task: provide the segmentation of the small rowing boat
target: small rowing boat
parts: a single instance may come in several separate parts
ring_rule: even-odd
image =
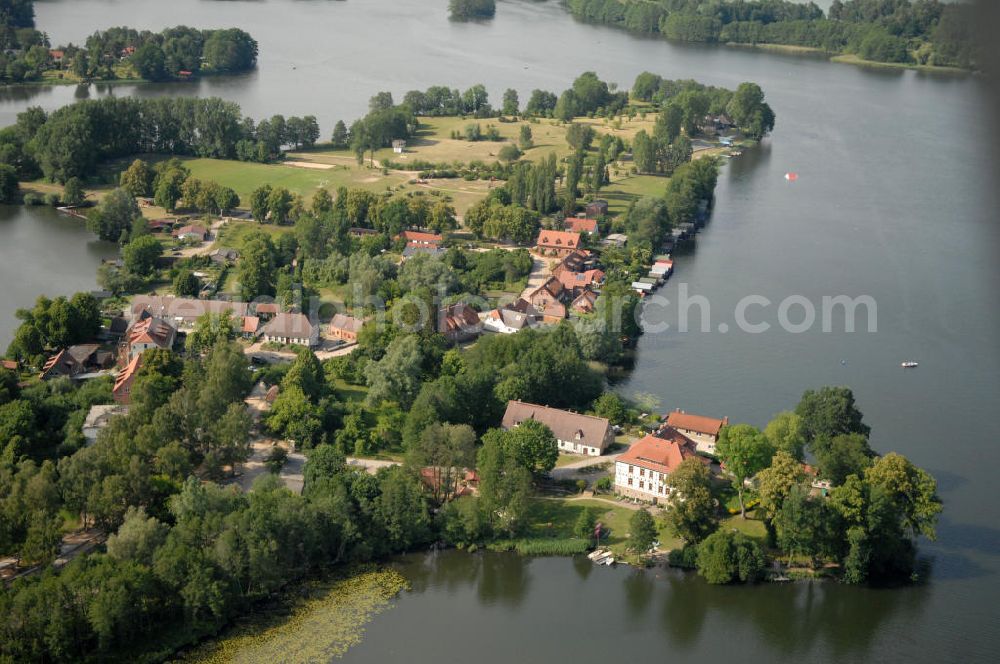
[[[901,367],[906,368],[914,368],[918,366],[918,363],[914,361],[905,361],[901,363]]]

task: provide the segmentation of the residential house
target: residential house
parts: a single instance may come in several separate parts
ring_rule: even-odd
[[[341,340],[348,343],[355,343],[359,333],[366,322],[362,319],[357,318],[341,313],[337,313],[330,322],[329,333],[330,337]]]
[[[539,233],[536,242],[536,251],[542,255],[546,255],[564,257],[575,251],[580,246],[580,234],[577,232],[559,231],[542,229]]]
[[[112,367],[114,363],[114,354],[109,351],[101,350],[99,344],[82,344],[68,347],[59,351],[48,359],[44,365],[40,377],[42,381],[63,376],[72,377],[87,373],[95,372]]]
[[[595,308],[595,304],[598,296],[598,294],[588,288],[582,291],[570,304],[570,310],[578,314],[588,314],[593,312]]]
[[[213,251],[209,256],[210,260],[217,264],[224,265],[234,262],[238,259],[240,253],[236,250],[231,248],[220,248]]]
[[[565,271],[577,273],[586,271],[594,268],[596,260],[595,256],[591,251],[584,249],[578,249],[565,256],[551,271],[555,275]]]
[[[503,428],[509,430],[519,425],[526,420],[533,419],[546,425],[554,434],[560,452],[583,454],[591,456],[600,456],[614,442],[614,431],[607,419],[544,406],[511,400],[508,404],[501,424]]]
[[[402,154],[405,150],[406,145],[406,141],[401,139],[394,139],[392,143],[393,152],[397,154]]]
[[[678,409],[667,414],[665,423],[665,427],[669,427],[681,433],[695,444],[698,452],[704,454],[715,455],[716,447],[721,429],[728,424],[728,417],[719,419],[687,413]]]
[[[483,325],[479,318],[478,313],[469,305],[465,303],[456,303],[443,308],[439,311],[438,320],[438,332],[452,343],[458,343],[477,337],[482,331]]]
[[[263,327],[262,334],[265,341],[273,343],[302,345],[309,347],[315,346],[318,342],[319,334],[318,326],[313,325],[306,315],[299,313],[279,313]]]
[[[130,313],[133,322],[145,317],[152,316],[160,317],[181,328],[193,327],[198,318],[207,313],[218,315],[228,312],[237,320],[248,314],[248,304],[221,300],[206,300],[168,296],[152,296],[138,295],[133,298]],[[260,316],[261,305],[257,305],[257,315]]]
[[[596,219],[578,217],[574,218],[566,218],[564,221],[564,230],[569,232],[584,233],[594,235],[598,233],[598,223]]]
[[[664,429],[654,435],[650,434],[631,445],[629,449],[616,458],[614,480],[616,493],[631,498],[656,504],[668,498],[671,490],[667,482],[668,477],[685,459],[696,458],[707,464],[708,460],[697,455],[694,445],[684,436],[674,430]]]
[[[373,229],[360,227],[352,227],[348,229],[348,234],[353,237],[363,237],[373,235],[377,235],[379,232]]]
[[[568,270],[562,270],[553,273],[565,289],[578,294],[582,290],[600,286],[605,281],[605,274],[602,270],[596,269],[592,269],[581,272],[572,272]]]
[[[259,333],[261,322],[258,316],[242,316],[241,336],[246,339],[255,339]]]
[[[125,414],[128,410],[127,406],[119,404],[111,404],[105,405],[95,405],[90,408],[82,426],[82,433],[86,441],[86,445],[93,444],[96,440],[99,432],[106,427],[114,416]]]
[[[627,235],[619,233],[612,233],[602,240],[601,244],[606,247],[624,247],[627,243]]]
[[[203,226],[197,225],[186,225],[174,231],[173,236],[180,240],[195,240],[199,242],[202,242],[206,240],[208,236],[208,231]]]
[[[158,348],[170,350],[173,346],[176,336],[176,329],[169,323],[161,318],[154,316],[149,316],[132,324],[125,338],[124,345],[128,360],[149,349]]]
[[[262,302],[254,305],[254,315],[258,317],[263,322],[269,321],[277,315],[280,311],[280,306],[274,302]]]
[[[483,320],[483,329],[503,334],[511,334],[534,325],[536,320],[535,316],[524,312],[520,312],[510,308],[502,307],[493,310],[484,315]]]
[[[142,362],[142,353],[137,353],[119,373],[116,377],[112,392],[114,400],[120,404],[129,404],[132,385]]]
[[[18,371],[18,364],[16,360],[10,360],[4,359],[0,361],[0,368],[2,368],[11,371]]]
[[[530,293],[527,299],[531,306],[542,315],[543,323],[557,323],[567,317],[567,311],[563,299],[565,291],[559,279],[551,276],[546,282]]]
[[[599,218],[608,214],[609,208],[608,201],[601,199],[596,199],[586,204],[585,209],[586,218]]]
[[[406,230],[399,234],[395,239],[404,239],[407,245],[432,246],[438,246],[443,240],[443,236],[438,234],[410,230]]]

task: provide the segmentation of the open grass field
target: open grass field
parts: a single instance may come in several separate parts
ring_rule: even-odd
[[[260,164],[248,162],[208,159],[184,159],[185,165],[190,168],[192,177],[207,180],[213,180],[236,191],[245,207],[252,191],[265,184],[269,184],[273,187],[284,187],[293,193],[298,193],[308,200],[317,189],[326,188],[332,191],[341,186],[379,191],[397,186],[405,180],[405,176],[391,173],[385,176],[378,170],[361,167],[357,165],[335,165],[328,169],[303,168],[281,164]]]

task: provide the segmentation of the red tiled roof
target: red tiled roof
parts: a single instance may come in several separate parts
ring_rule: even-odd
[[[580,218],[567,218],[564,222],[564,230],[572,232],[577,232],[596,233],[598,226],[596,219]]]
[[[129,346],[138,343],[152,343],[162,348],[169,348],[172,342],[172,337],[175,330],[166,322],[159,318],[151,316],[136,322],[132,327],[128,334],[127,342]]]
[[[407,230],[402,232],[398,237],[404,239],[407,243],[430,244],[438,244],[443,240],[443,236],[437,234],[424,232]]]
[[[541,230],[537,238],[536,246],[545,248],[574,249],[579,246],[580,234],[575,232],[548,230]]]
[[[687,413],[679,410],[676,410],[668,414],[666,422],[667,425],[676,429],[688,430],[708,435],[717,436],[723,426],[729,422],[727,418],[719,419]]]
[[[142,358],[142,353],[138,353],[116,377],[113,389],[113,394],[116,400],[127,403],[129,399],[129,395],[127,391],[140,367]]]
[[[677,468],[686,458],[702,458],[697,455],[692,443],[678,432],[667,429],[655,435],[649,434],[635,443],[625,452],[618,457],[617,461],[668,474]]]
[[[255,316],[244,316],[242,320],[242,333],[256,333],[259,326],[259,318]]]
[[[19,368],[16,360],[9,360],[3,359],[5,360],[0,360],[0,366],[5,369],[12,370],[10,371],[15,371]]]
[[[567,270],[561,270],[555,275],[563,286],[568,289],[573,289],[603,282],[605,277],[605,273],[598,269],[593,269],[582,272],[574,272]]]

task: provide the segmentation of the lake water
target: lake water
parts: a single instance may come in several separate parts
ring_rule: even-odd
[[[52,109],[87,94],[215,94],[237,101],[250,116],[315,114],[327,136],[336,120],[358,117],[374,92],[486,83],[495,102],[508,86],[527,96],[533,88],[560,90],[586,68],[627,88],[640,70],[732,87],[745,80],[759,81],[779,119],[773,137],[723,168],[713,218],[691,252],[677,258],[677,274],[660,294],[677,301],[682,284],[711,303],[711,332],[676,333],[677,310],[648,311],[649,321],[673,323],[671,331],[642,337],[635,371],[617,389],[656,394],[663,405],[762,425],[778,410],[793,407],[804,388],[841,383],[853,387],[880,451],[899,450],[936,475],[945,505],[937,542],[921,544],[931,570],[926,584],[902,590],[878,591],[827,584],[715,589],[688,575],[596,569],[581,561],[452,554],[402,559],[415,588],[369,626],[366,640],[346,655],[346,661],[596,661],[612,657],[704,659],[718,655],[754,661],[983,661],[1000,651],[1000,629],[994,600],[1000,592],[1000,505],[992,491],[1000,457],[991,416],[1000,402],[1000,315],[996,306],[999,238],[988,106],[978,79],[859,68],[812,58],[716,47],[680,46],[572,21],[556,3],[500,2],[493,22],[454,25],[446,19],[446,0],[258,1],[63,0],[37,3],[38,23],[56,42],[81,41],[95,29],[124,24],[151,29],[181,23],[202,27],[240,26],[261,42],[260,67],[249,76],[161,86],[0,88],[0,120],[7,122],[30,104]],[[92,287],[98,253],[78,226],[71,233],[45,213],[12,209],[0,218],[0,278],[16,287],[0,289],[0,341],[9,335],[13,307],[30,305],[36,294]],[[832,333],[779,331],[776,305],[789,296],[802,296],[819,308],[822,296],[871,296],[877,304],[877,332],[845,333],[835,317]],[[764,295],[773,305],[749,309],[749,318],[773,325],[763,334],[736,332],[734,307],[745,295]],[[903,371],[900,360],[919,360],[917,370]],[[788,170],[800,174],[796,183],[782,178]]]

